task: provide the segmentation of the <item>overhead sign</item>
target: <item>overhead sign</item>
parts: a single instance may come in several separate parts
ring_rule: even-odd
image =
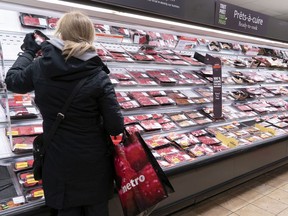
[[[250,33],[256,35],[264,35],[266,34],[269,18],[269,16],[250,10],[220,1],[216,1],[216,8],[214,24],[219,27],[242,32]]]
[[[136,9],[142,11],[148,12],[168,17],[175,18],[188,21],[192,21],[196,23],[208,24],[213,25],[214,7],[214,0],[89,0],[93,2],[98,2],[103,4],[107,4],[121,6],[127,8]]]

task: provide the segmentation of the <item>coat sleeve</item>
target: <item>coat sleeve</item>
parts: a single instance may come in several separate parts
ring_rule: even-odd
[[[103,93],[100,97],[98,101],[101,114],[102,114],[104,127],[109,134],[110,135],[117,135],[124,132],[124,124],[123,115],[122,115],[120,106],[116,98],[115,91],[113,85],[110,80],[108,76],[105,72],[103,72],[99,81],[101,82]]]
[[[33,56],[29,53],[23,53],[23,54],[19,56],[13,65],[8,71],[6,75],[5,82],[8,90],[17,93],[21,93],[21,94],[29,92],[34,90],[33,79],[33,73],[35,65],[35,60],[33,63]]]

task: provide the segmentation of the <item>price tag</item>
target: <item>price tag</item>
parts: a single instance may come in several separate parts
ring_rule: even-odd
[[[35,191],[33,194],[34,197],[43,197],[44,195],[44,191],[42,190],[38,190],[40,191]]]
[[[28,149],[32,148],[32,145],[24,144],[22,144],[18,143],[20,144],[16,144],[15,143],[14,148],[23,149]]]
[[[47,23],[46,19],[42,18],[39,18],[39,24],[45,26],[47,25]]]
[[[25,203],[25,199],[24,196],[18,196],[20,197],[16,197],[12,198],[14,204],[18,204]]]
[[[8,131],[7,130],[7,135],[11,135],[14,136],[19,135],[19,132],[17,131],[10,131],[12,132]]]
[[[38,181],[33,178],[29,178],[28,180],[27,178],[27,183],[30,184],[34,184],[40,182]]]
[[[33,128],[35,133],[43,133],[43,128],[41,127],[35,127]]]
[[[20,162],[16,163],[15,167],[17,168],[15,169],[27,168],[28,166],[28,162]]]

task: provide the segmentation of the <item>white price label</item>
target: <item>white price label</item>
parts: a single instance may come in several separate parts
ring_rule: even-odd
[[[25,203],[25,199],[24,196],[18,196],[20,197],[15,197],[12,199],[14,204],[18,204]]]

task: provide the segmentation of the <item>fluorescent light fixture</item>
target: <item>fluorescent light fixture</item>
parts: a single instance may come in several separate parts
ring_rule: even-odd
[[[282,42],[265,39],[257,37],[240,34],[235,33],[226,31],[213,29],[184,23],[167,20],[140,15],[129,13],[123,12],[107,9],[97,7],[83,4],[69,2],[57,0],[38,0],[38,1],[47,3],[60,5],[72,7],[77,9],[78,8],[93,11],[99,12],[116,15],[130,18],[148,21],[152,22],[157,23],[165,24],[179,27],[179,26],[184,28],[206,32],[214,33],[219,35],[223,35],[227,36],[228,35],[235,38],[239,38],[239,40],[244,39],[255,41],[255,43],[259,43],[259,42],[277,45],[287,47],[288,44]]]
[[[55,0],[38,0],[38,1],[47,3],[60,5],[72,7],[76,9],[83,9],[92,11],[106,13],[111,14],[115,14],[118,12],[113,10],[101,8],[87,5],[83,4],[81,4],[70,2]]]

